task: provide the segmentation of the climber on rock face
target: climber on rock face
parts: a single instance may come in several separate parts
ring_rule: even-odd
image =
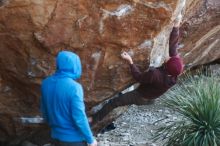
[[[121,53],[121,57],[127,61],[130,65],[131,73],[135,80],[140,83],[139,87],[136,89],[132,91],[128,92],[124,94],[121,94],[114,98],[109,100],[109,102],[103,106],[101,110],[92,115],[92,124],[94,124],[101,120],[110,112],[115,108],[121,106],[129,105],[134,104],[139,105],[143,105],[151,103],[157,98],[162,95],[169,89],[176,84],[178,76],[183,72],[183,65],[184,67],[182,60],[178,54],[178,51],[177,51],[179,43],[179,27],[182,19],[182,15],[180,14],[176,19],[174,22],[174,26],[170,35],[169,42],[169,57],[170,57],[162,66],[157,68],[153,67],[150,67],[147,71],[143,72],[140,71],[138,67],[134,64],[132,59],[130,55],[126,52]]]

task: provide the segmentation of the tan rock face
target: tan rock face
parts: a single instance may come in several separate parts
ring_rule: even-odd
[[[83,75],[80,81],[84,85],[86,105],[88,109],[113,95],[117,92],[123,89],[133,81],[129,73],[128,66],[120,57],[120,53],[124,50],[129,51],[136,63],[146,69],[150,63],[156,66],[160,65],[165,59],[168,53],[168,37],[172,27],[172,21],[181,10],[179,9],[181,1],[165,0],[105,0],[101,1],[91,0],[79,0],[77,1],[69,0],[0,0],[0,102],[0,114],[4,117],[8,117],[15,126],[10,129],[6,122],[9,120],[0,121],[0,132],[2,140],[8,139],[10,136],[21,135],[23,128],[15,125],[13,117],[39,114],[39,108],[40,86],[41,80],[48,75],[53,73],[55,69],[55,57],[58,51],[64,49],[71,50],[77,53],[81,58],[83,66]],[[202,0],[193,1],[188,0],[184,18],[185,22],[182,28],[187,32],[183,41],[184,47],[181,51],[181,55],[185,56],[185,63],[194,65],[204,64],[220,57],[219,44],[219,18],[219,0]],[[155,61],[159,58],[159,64],[155,65]]]
[[[188,64],[192,66],[200,65],[211,62],[215,60],[219,59],[220,53],[220,1],[216,0],[198,1],[200,0],[196,1],[189,1],[185,16],[185,22],[182,27],[185,31],[185,35],[183,37],[183,42],[184,46],[181,52],[184,58],[186,64]]]

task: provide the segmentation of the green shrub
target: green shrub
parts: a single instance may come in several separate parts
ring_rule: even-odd
[[[220,83],[219,78],[215,77],[211,74],[212,75],[201,75],[201,74],[195,77],[189,77],[174,88],[169,91],[163,101],[166,107],[167,107],[171,110],[174,110],[177,115],[177,120],[173,121],[168,121],[166,126],[163,126],[158,129],[154,137],[155,140],[162,139],[166,141],[165,145],[170,146],[220,146]]]

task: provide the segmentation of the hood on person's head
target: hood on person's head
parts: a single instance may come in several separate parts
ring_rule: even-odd
[[[183,65],[184,67],[182,59],[178,56],[173,56],[175,57],[172,57],[167,61],[165,67],[166,65],[166,69],[169,75],[176,76],[180,75],[183,71]]]
[[[58,53],[56,60],[56,74],[61,74],[69,77],[73,79],[79,79],[82,73],[81,64],[81,63],[80,59],[78,55],[72,52],[68,51],[62,51]]]

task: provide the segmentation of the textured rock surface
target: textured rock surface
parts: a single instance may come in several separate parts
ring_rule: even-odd
[[[129,74],[127,65],[121,60],[119,55],[122,50],[128,50],[133,57],[135,61],[144,68],[150,63],[157,65],[161,64],[167,55],[167,48],[168,36],[172,27],[172,21],[180,11],[179,1],[167,0],[105,0],[101,1],[91,0],[78,0],[80,1],[66,0],[0,0],[0,107],[0,141],[26,135],[30,127],[20,125],[16,123],[14,118],[22,116],[35,115],[39,114],[38,110],[40,93],[40,85],[42,78],[54,72],[55,66],[55,57],[60,48],[64,48],[74,51],[79,54],[82,60],[83,68],[83,75],[80,81],[84,86],[85,94],[85,98],[88,109],[111,96],[133,82]],[[220,57],[219,44],[219,22],[220,17],[218,0],[188,0],[183,30],[185,30],[183,43],[185,48],[181,50],[187,64],[197,65],[209,62]],[[154,63],[159,57],[159,64]]]
[[[197,0],[191,0],[193,1],[188,1],[188,3],[185,16],[185,22],[182,27],[184,31],[183,38],[183,44],[184,46],[182,50],[182,54],[184,58],[186,64],[188,64],[194,66],[203,64],[211,62],[220,58],[220,5],[220,1],[218,0],[203,0],[205,1]]]

